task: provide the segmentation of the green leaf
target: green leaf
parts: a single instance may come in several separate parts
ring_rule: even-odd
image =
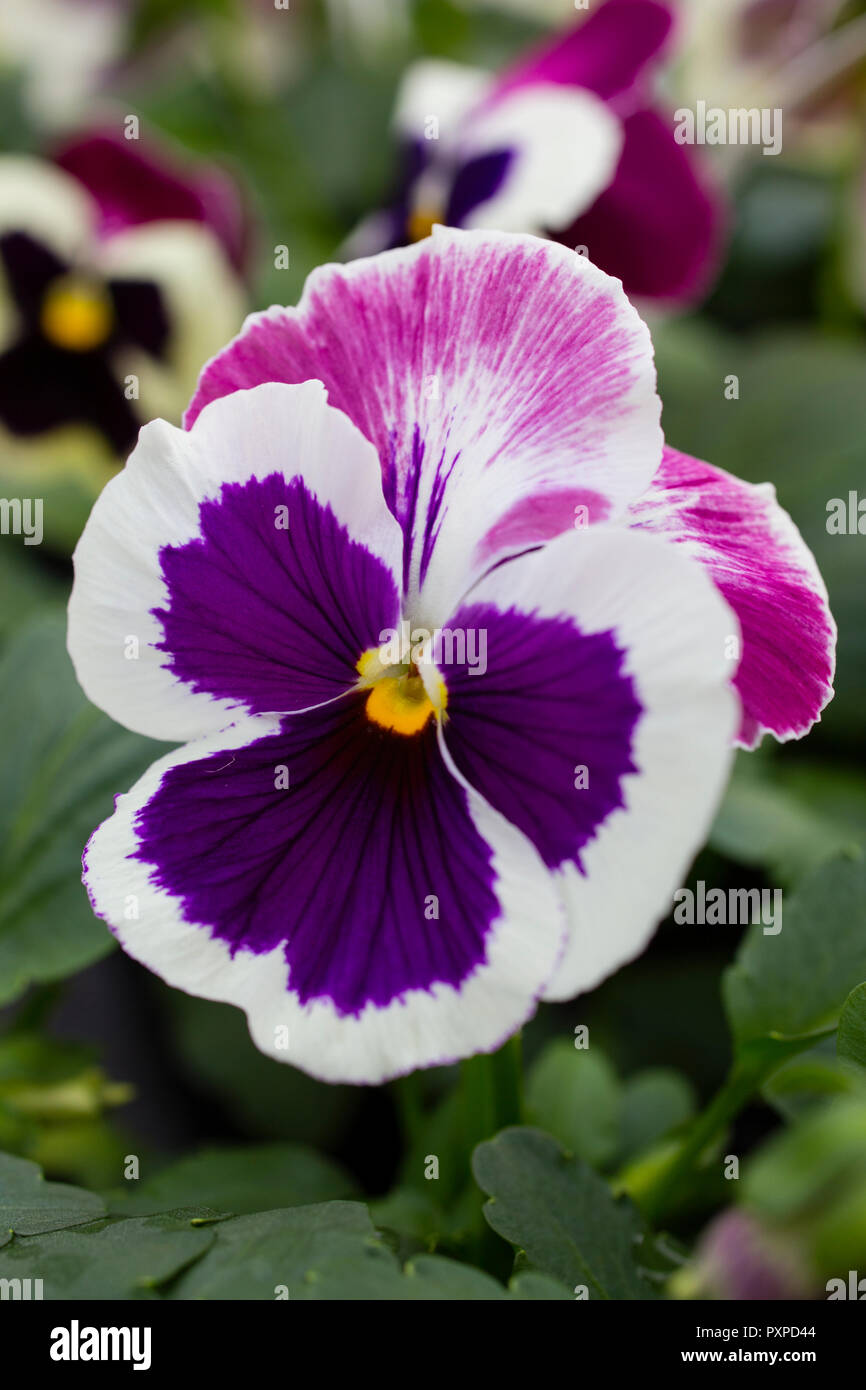
[[[848,993],[866,977],[866,859],[839,857],[811,872],[783,907],[782,930],[776,935],[765,935],[760,922],[748,929],[733,966],[724,975],[723,992],[728,1015],[739,1050],[753,1040],[770,1038],[789,1039],[815,1034],[835,1026]]]
[[[553,1138],[534,1129],[514,1127],[475,1148],[473,1170],[480,1187],[490,1196],[483,1210],[490,1227],[523,1252],[533,1266],[570,1287],[585,1286],[591,1299],[641,1300],[654,1298],[656,1293],[637,1268],[636,1255],[644,1232],[639,1216],[628,1201],[614,1198],[607,1184],[585,1163],[566,1156]]]
[[[771,880],[786,885],[797,881],[811,869],[835,855],[866,842],[866,789],[861,776],[834,769],[781,764],[775,760],[740,754],[710,837],[712,847],[741,863],[765,867]]]
[[[91,1047],[46,1037],[33,1030],[11,1032],[0,1038],[0,1094],[19,1083],[29,1084],[54,1085],[68,1081],[87,1068],[94,1065],[95,1051]]]
[[[620,1162],[628,1161],[650,1148],[672,1130],[691,1118],[696,1109],[696,1096],[691,1083],[677,1071],[658,1067],[638,1073],[625,1084],[622,1104],[620,1138],[618,1158]]]
[[[419,1255],[412,1258],[405,1266],[403,1278],[404,1291],[401,1296],[408,1299],[462,1301],[500,1301],[508,1298],[508,1294],[501,1284],[490,1275],[469,1265],[435,1255]]]
[[[4,770],[0,815],[0,1003],[16,998],[33,982],[60,979],[106,954],[114,944],[105,926],[94,917],[81,881],[81,851],[94,828],[112,812],[114,794],[125,792],[166,747],[121,729],[89,704],[78,685],[65,649],[65,622],[60,615],[42,616],[13,635],[0,660],[0,760]]]
[[[331,1202],[322,1204],[254,1214],[231,1219],[215,1227],[213,1247],[171,1290],[173,1298],[215,1300],[271,1300],[287,1296],[291,1300],[380,1300],[503,1299],[509,1297],[501,1285],[483,1272],[438,1256],[416,1255],[403,1268],[373,1227],[367,1208],[360,1203]]]
[[[862,1096],[839,1098],[813,1109],[793,1124],[775,1133],[747,1163],[741,1181],[742,1203],[765,1220],[767,1225],[792,1234],[812,1269],[812,1275],[820,1284],[829,1276],[847,1275],[848,1270],[860,1267],[866,1243],[866,1104]]]
[[[69,1185],[46,1182],[38,1166],[26,1160],[0,1153],[0,1245],[5,1245],[13,1234],[27,1236],[92,1222],[105,1214],[104,1202],[97,1195]]]
[[[568,1150],[595,1167],[602,1167],[614,1159],[619,1141],[622,1098],[621,1087],[614,1068],[598,1049],[576,1049],[571,1039],[557,1039],[548,1044],[532,1066],[527,1081],[526,1104],[530,1122],[556,1138]]]
[[[843,1097],[811,1111],[799,1122],[774,1134],[749,1161],[743,1176],[743,1200],[747,1205],[776,1220],[789,1219],[814,1212],[819,1204],[831,1205],[842,1197],[850,1183],[861,1193],[861,1220],[866,1213],[862,1200],[866,1195],[866,1105],[862,1098]]]
[[[840,1095],[856,1095],[866,1082],[866,1078],[837,1054],[837,1040],[835,1034],[821,1039],[818,1043],[788,1060],[775,1070],[762,1088],[762,1097],[788,1120],[793,1120],[803,1115],[814,1106]]]
[[[66,596],[64,586],[55,573],[41,564],[33,548],[26,547],[15,539],[4,536],[0,542],[0,592],[4,598],[0,608],[0,638],[5,639],[25,621],[31,619],[38,610],[53,607],[58,614]]]
[[[513,1278],[509,1286],[512,1297],[521,1301],[536,1301],[540,1300],[571,1301],[574,1297],[572,1291],[564,1285],[546,1275],[527,1269]]]
[[[0,1254],[0,1278],[38,1278],[42,1280],[44,1300],[86,1299],[109,1300],[153,1297],[156,1290],[205,1253],[214,1240],[213,1228],[194,1225],[190,1213],[179,1212],[113,1223],[92,1231],[60,1231],[7,1245]]]
[[[176,1284],[171,1296],[181,1299],[205,1299],[274,1300],[281,1288],[287,1289],[290,1300],[322,1297],[322,1287],[340,1281],[340,1271],[349,1268],[349,1279],[367,1277],[372,1288],[383,1275],[386,1279],[393,1276],[396,1261],[376,1235],[366,1208],[360,1203],[334,1202],[241,1216],[225,1222],[218,1228],[212,1249]]]
[[[217,1211],[240,1215],[352,1196],[355,1185],[352,1178],[334,1161],[302,1145],[275,1143],[241,1148],[213,1148],[183,1158],[148,1179],[129,1183],[123,1191],[107,1194],[111,1213],[145,1215],[199,1203]]]
[[[837,1047],[839,1056],[866,1068],[866,981],[852,990],[845,1002],[840,1017],[837,1036]]]
[[[396,1234],[403,1239],[408,1238],[431,1249],[445,1230],[445,1217],[433,1194],[405,1185],[395,1188],[384,1197],[370,1203],[371,1214],[377,1227]],[[427,1188],[437,1188],[437,1183],[431,1180]]]

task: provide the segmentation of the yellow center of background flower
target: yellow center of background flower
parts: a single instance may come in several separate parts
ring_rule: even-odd
[[[408,219],[407,228],[408,237],[411,242],[416,242],[431,236],[434,224],[442,221],[442,214],[435,209],[419,208],[411,213]]]
[[[55,345],[69,351],[84,352],[93,350],[104,343],[112,331],[114,318],[110,299],[102,286],[83,277],[65,275],[50,286],[44,298],[41,313],[41,328],[46,338]]]

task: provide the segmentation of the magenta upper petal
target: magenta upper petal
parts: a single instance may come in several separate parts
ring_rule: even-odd
[[[404,591],[428,625],[446,618],[474,580],[500,558],[575,525],[576,507],[584,505],[592,522],[615,516],[643,492],[659,463],[661,444],[649,335],[617,284],[580,256],[536,237],[436,228],[434,235],[410,248],[313,272],[298,309],[274,309],[248,319],[240,336],[206,367],[185,421],[190,427],[208,401],[266,382],[323,381],[331,405],[344,412],[378,451],[386,503],[404,531]]]
[[[531,53],[527,58],[505,73],[497,85],[494,95],[500,95],[517,87],[537,83],[582,86],[605,100],[615,98],[632,87],[646,65],[660,49],[669,33],[673,20],[671,9],[659,0],[607,0],[582,23]]]
[[[647,108],[631,114],[624,122],[625,142],[613,182],[570,228],[556,235],[567,246],[586,246],[589,258],[609,273],[619,277],[628,295],[680,300],[698,296],[711,278],[719,253],[723,227],[722,204],[698,171],[693,152],[675,142],[672,121]]]
[[[100,233],[107,237],[128,227],[155,221],[192,221],[207,225],[222,243],[232,263],[241,267],[247,250],[248,227],[241,199],[231,178],[212,165],[188,169],[164,151],[149,144],[128,140],[111,131],[92,131],[65,144],[55,156],[56,163],[85,187],[100,209]]]
[[[783,740],[804,735],[832,697],[836,631],[824,585],[811,554],[787,513],[778,505],[772,485],[751,485],[703,462],[666,447],[661,466],[646,495],[628,509],[630,526],[656,532],[686,546],[706,567],[740,621],[743,653],[734,683],[742,700],[743,714],[738,740],[744,747],[755,747],[765,731]]]

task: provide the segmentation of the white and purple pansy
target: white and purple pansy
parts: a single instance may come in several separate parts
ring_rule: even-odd
[[[573,248],[583,246],[594,263],[622,280],[627,294],[677,302],[696,297],[706,286],[717,261],[722,219],[719,200],[710,190],[692,151],[675,142],[673,119],[656,108],[648,90],[653,67],[670,36],[673,15],[665,0],[606,0],[580,23],[499,76],[445,61],[426,60],[410,68],[398,94],[394,122],[403,168],[391,205],[363,221],[346,244],[347,255],[366,255],[424,238],[436,223],[472,229],[497,229],[549,236]]]
[[[311,275],[299,308],[258,313],[205,370],[182,431],[158,421],[146,426],[125,468],[99,497],[76,552],[68,644],[82,687],[106,712],[138,732],[185,743],[152,766],[89,841],[84,876],[94,906],[132,956],[187,992],[242,1006],[261,1050],[329,1081],[372,1082],[497,1047],[546,999],[567,999],[595,984],[643,949],[705,835],[725,782],[736,738],[802,733],[831,695],[834,629],[814,562],[771,494],[663,449],[650,336],[617,282],[560,244],[515,234],[437,228],[430,240]]]
[[[135,442],[142,421],[155,414],[180,418],[202,361],[237,329],[243,314],[244,292],[236,269],[242,252],[243,217],[237,195],[222,174],[197,168],[185,171],[143,143],[97,132],[66,144],[53,162],[14,154],[0,158],[0,486],[6,493],[49,494],[53,481],[66,490],[76,486],[88,503]],[[59,507],[46,509],[48,526],[62,523]]]
[[[54,162],[84,187],[99,209],[98,233],[102,240],[132,227],[155,222],[182,222],[202,225],[218,240],[231,264],[241,274],[248,256],[251,233],[248,211],[233,179],[220,166],[182,161],[167,149],[156,146],[152,140],[128,139],[109,126],[91,128],[65,140],[54,152]]]

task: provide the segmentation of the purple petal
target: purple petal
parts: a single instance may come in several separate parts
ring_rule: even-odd
[[[450,773],[439,752],[434,721],[416,738],[390,733],[366,718],[363,696],[352,697],[284,720],[257,717],[171,754],[151,769],[91,839],[85,858],[85,879],[95,910],[108,921],[128,951],[181,989],[245,1007],[256,1044],[266,1053],[330,1081],[372,1082],[500,1045],[531,1013],[562,946],[562,914],[548,875],[527,841]]]
[[[301,1004],[327,997],[340,1014],[359,1014],[369,1002],[379,1009],[411,989],[431,989],[437,982],[457,987],[485,958],[485,938],[498,913],[490,846],[483,842],[468,813],[467,793],[448,771],[438,753],[434,721],[420,736],[407,738],[372,725],[364,715],[364,696],[356,696],[287,721],[280,732],[236,752],[229,769],[225,750],[173,768],[137,819],[140,841],[137,857],[152,867],[157,885],[182,902],[186,919],[204,925],[235,954],[241,949],[259,955],[284,947],[293,992]],[[439,919],[424,918],[425,896],[438,895]],[[289,787],[275,791],[274,768],[287,767]]]
[[[755,1214],[743,1208],[729,1208],[716,1218],[701,1236],[691,1269],[687,1268],[682,1272],[689,1281],[689,1297],[699,1296],[703,1298],[743,1301],[773,1300],[778,1304],[816,1297],[815,1277],[809,1267],[809,1260],[795,1233],[781,1229],[774,1230],[765,1226]]]
[[[567,231],[557,232],[558,239],[570,246],[586,246],[588,257],[602,269],[620,278],[628,295],[680,301],[697,297],[704,291],[716,268],[723,229],[723,209],[701,172],[693,151],[675,142],[672,122],[647,108],[631,114],[624,122],[625,142],[613,182]]]
[[[479,792],[530,838],[550,869],[569,861],[581,865],[581,852],[614,810],[624,805],[623,778],[637,771],[632,758],[634,729],[642,711],[632,678],[623,668],[624,655],[611,631],[582,632],[570,615],[546,617],[468,600],[449,623],[450,630],[484,635],[486,669],[464,663],[442,668],[447,690],[446,744],[458,769]],[[579,793],[575,790],[575,766],[592,766],[590,784]]]
[[[741,623],[743,652],[734,684],[742,700],[743,714],[738,740],[745,747],[754,747],[768,731],[781,740],[803,736],[832,697],[836,628],[829,610],[826,590],[813,558],[787,513],[778,505],[772,485],[751,485],[705,463],[666,447],[661,467],[647,494],[629,509],[630,526],[659,533],[681,544],[706,567]]]
[[[191,221],[206,224],[221,242],[231,262],[241,269],[248,249],[249,230],[244,209],[233,180],[214,166],[183,167],[173,155],[151,143],[128,140],[112,131],[95,130],[78,137],[64,145],[55,156],[57,164],[84,185],[97,205],[101,217],[100,234],[107,237],[128,227],[155,221]]]
[[[481,204],[493,197],[500,188],[515,157],[515,151],[506,149],[474,155],[469,158],[457,169],[450,192],[444,221],[452,226],[462,226],[470,213]]]
[[[631,89],[646,66],[662,47],[672,27],[672,12],[668,5],[658,0],[605,0],[584,22],[538,49],[503,75],[495,87],[497,96],[518,87],[537,83],[582,86],[608,101]]]
[[[335,698],[355,684],[359,655],[380,643],[381,633],[399,622],[399,598],[394,579],[386,565],[340,523],[331,507],[320,503],[301,478],[278,473],[223,485],[218,495],[200,502],[198,534],[183,544],[162,546],[158,557],[168,602],[152,610],[164,633],[156,648],[169,656],[163,667],[193,690],[243,707],[251,713],[294,710]],[[289,528],[277,529],[274,518],[284,509]]]

